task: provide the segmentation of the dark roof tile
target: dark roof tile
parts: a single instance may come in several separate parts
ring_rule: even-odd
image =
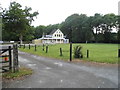
[[[54,31],[57,31],[57,29],[55,29],[48,35],[51,35],[56,32]]]

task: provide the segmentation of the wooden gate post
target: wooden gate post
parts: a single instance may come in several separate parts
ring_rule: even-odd
[[[18,45],[16,43],[16,63],[17,61],[16,66],[17,71],[19,71],[19,66],[18,55]]]
[[[12,51],[11,46],[9,46],[9,69],[11,72],[12,68],[12,56],[11,53],[12,55],[11,51],[11,49]]]
[[[15,74],[15,45],[13,45],[13,71]]]
[[[18,62],[18,49],[17,44],[14,44],[13,47],[13,68],[14,72],[13,70],[14,74],[16,71],[19,71]]]

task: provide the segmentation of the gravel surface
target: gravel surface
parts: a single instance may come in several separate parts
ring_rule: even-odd
[[[17,80],[8,82],[4,82],[3,80],[3,88],[117,88],[118,86],[118,66],[116,65],[95,65],[87,63],[81,63],[83,62],[77,63],[65,62],[65,61],[53,59],[43,57],[29,54],[23,52],[19,52],[19,59],[20,65],[30,68],[33,70],[33,74],[30,76],[22,80]]]

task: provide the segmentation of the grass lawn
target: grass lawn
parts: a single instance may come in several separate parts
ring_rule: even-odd
[[[20,77],[32,74],[33,71],[31,69],[25,68],[21,68],[20,67],[19,72],[14,72],[16,73],[10,72],[3,73],[3,75],[2,75],[4,79],[9,79],[22,78]]]
[[[73,44],[73,49],[74,51],[74,47],[77,45],[81,45],[83,47],[82,49],[83,57],[85,57],[81,59],[84,60],[97,62],[106,63],[111,63],[113,64],[118,63],[118,44],[87,44],[81,43],[79,44]],[[24,52],[27,52],[33,54],[43,56],[54,58],[65,60],[69,60],[69,44],[56,44],[54,45],[49,45],[48,53],[47,54],[44,49],[44,52],[42,49],[44,48],[41,46],[37,46],[37,51],[34,51],[34,47],[31,47],[30,50],[27,46],[24,50],[23,47],[22,47],[18,49]],[[63,52],[63,56],[60,56],[60,47],[62,48]],[[89,58],[86,58],[86,54],[88,48],[89,52]],[[74,57],[73,58],[74,60]]]

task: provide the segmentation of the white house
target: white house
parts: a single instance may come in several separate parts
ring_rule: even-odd
[[[65,37],[61,30],[59,29],[55,29],[57,30],[53,30],[49,35],[43,35],[42,38],[41,38],[34,40],[34,43],[37,43],[35,44],[40,43],[69,43],[69,39],[65,39]]]

